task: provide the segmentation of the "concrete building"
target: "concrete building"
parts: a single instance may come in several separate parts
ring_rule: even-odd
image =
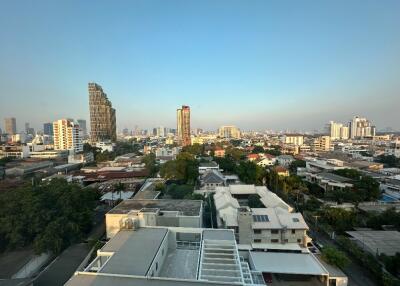
[[[30,152],[30,156],[31,158],[42,159],[65,159],[67,158],[69,153],[68,150],[45,150],[41,151],[32,151]]]
[[[136,224],[142,226],[168,226],[181,227],[202,228],[202,201],[190,200],[145,200],[129,199],[122,202],[106,214],[106,228],[107,238],[111,238],[123,228],[131,224]]]
[[[29,157],[30,155],[29,147],[25,145],[3,145],[1,146],[0,147],[0,159],[3,158],[9,157],[10,158],[21,159]]]
[[[188,106],[182,106],[182,108],[178,109],[177,110],[177,133],[178,141],[179,145],[186,146],[192,145],[191,144],[191,139],[190,118],[190,107]]]
[[[333,122],[335,121],[330,121],[328,125],[330,139],[333,140],[338,140],[340,139],[345,140],[349,138],[349,128],[341,123]]]
[[[200,162],[198,169],[200,175],[204,174],[206,171],[213,170],[220,171],[219,166],[216,162],[212,161],[208,161],[210,162]]]
[[[14,117],[9,117],[11,118],[6,118],[4,119],[5,127],[5,133],[12,135],[17,133],[16,120]]]
[[[361,117],[356,116],[349,122],[350,138],[352,139],[356,138],[371,137],[375,136],[375,126],[372,126],[371,122],[365,118],[361,118]]]
[[[89,98],[90,118],[90,125],[91,129],[90,136],[92,144],[105,141],[110,141],[115,142],[117,138],[116,131],[116,112],[114,108],[112,108],[112,103],[107,97],[106,93],[104,93],[101,86],[95,83],[88,83]]]
[[[83,150],[83,144],[82,140],[80,126],[66,119],[61,119],[53,122],[53,128],[54,136],[53,134],[54,142],[54,150],[67,150],[71,151],[75,153],[82,152]]]
[[[321,137],[314,139],[313,144],[313,148],[312,148],[314,152],[327,152],[333,150],[333,147],[331,143],[330,136],[321,136]]]
[[[65,285],[70,286],[90,286],[111,285],[126,286],[130,285],[147,286],[188,286],[192,285],[205,286],[230,285],[265,285],[261,273],[250,269],[248,262],[241,256],[231,230],[199,229],[165,227],[159,228],[142,227],[122,230],[97,252],[97,257],[84,270],[76,273]]]
[[[396,139],[398,140],[393,141],[389,144],[388,148],[385,149],[385,155],[388,156],[394,156],[398,158],[400,158],[400,139]]]
[[[308,182],[317,184],[323,189],[327,192],[333,191],[336,190],[343,190],[346,188],[351,188],[353,187],[352,180],[348,178],[337,175],[332,173],[324,172],[323,173],[319,173],[315,174],[311,173],[306,173],[305,178]]]
[[[269,244],[283,244],[287,243],[298,244],[305,248],[311,240],[307,235],[308,227],[301,213],[290,213],[281,208],[258,208],[240,207],[238,210],[238,216],[237,220],[238,224],[238,243],[243,244],[252,245],[254,248],[268,250],[269,249],[273,249],[277,246]]]
[[[293,134],[287,134],[283,136],[282,141],[285,144],[292,144],[298,146],[302,146],[304,143],[304,137],[303,135]]]
[[[293,161],[295,160],[293,156],[289,155],[280,155],[276,157],[276,162],[277,160],[278,164],[286,168],[288,168]]]
[[[241,138],[241,134],[240,129],[235,126],[231,125],[229,126],[221,126],[218,131],[219,137],[223,138],[232,139],[239,139]]]
[[[26,143],[26,134],[24,133],[16,133],[11,136],[11,141],[14,143],[22,143],[22,144]]]

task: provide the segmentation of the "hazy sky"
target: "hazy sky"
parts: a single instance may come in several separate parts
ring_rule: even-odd
[[[27,121],[37,129],[44,122],[66,117],[89,119],[87,84],[91,80],[101,84],[117,111],[117,124],[119,129],[132,127],[175,126],[176,108],[183,104],[190,105],[192,110],[192,126],[214,129],[223,124],[234,124],[244,129],[293,129],[302,130],[321,129],[328,120],[347,121],[353,115],[367,116],[381,129],[389,126],[400,130],[400,1],[379,0],[285,1],[218,0],[102,1],[53,1],[33,0],[29,1],[1,0],[0,5],[0,126],[4,127],[3,117],[16,116],[19,131]]]

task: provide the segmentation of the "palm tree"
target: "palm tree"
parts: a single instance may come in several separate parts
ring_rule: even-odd
[[[120,200],[122,200],[122,191],[126,190],[125,189],[125,184],[124,184],[121,182],[120,182],[114,185],[114,191],[119,192],[120,196]]]

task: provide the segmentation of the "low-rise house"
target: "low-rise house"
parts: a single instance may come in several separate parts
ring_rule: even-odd
[[[210,162],[201,162],[199,165],[199,169],[198,167],[199,173],[200,175],[206,172],[207,171],[211,170],[215,170],[219,171],[219,166],[216,162],[212,161],[208,161]]]
[[[225,149],[221,148],[222,147],[217,146],[214,151],[214,156],[217,157],[225,157]]]
[[[106,228],[107,238],[111,238],[123,228],[132,224],[136,224],[142,226],[163,226],[186,227],[198,228],[202,227],[202,200],[169,200],[165,199],[159,200],[146,200],[128,199],[123,201],[106,214]]]
[[[284,167],[289,167],[291,163],[296,159],[292,158],[294,157],[290,155],[279,155],[281,156],[277,156],[276,159],[279,165],[280,165]]]
[[[317,184],[323,189],[327,192],[335,190],[342,190],[346,188],[353,188],[353,183],[352,185],[353,180],[346,177],[340,176],[332,173],[324,172],[323,173],[319,173],[315,174],[311,173],[306,173],[306,177],[305,178],[308,182]]]
[[[280,166],[276,166],[274,169],[275,171],[278,175],[279,176],[285,177],[289,176],[289,172],[288,169],[287,169],[284,167]]]
[[[217,187],[226,185],[226,180],[225,178],[219,171],[215,170],[208,170],[200,176],[200,184],[202,189],[213,190]]]
[[[264,167],[271,166],[275,165],[276,161],[276,160],[275,156],[269,154],[265,154],[263,159],[260,160],[262,161],[257,162],[257,165]]]

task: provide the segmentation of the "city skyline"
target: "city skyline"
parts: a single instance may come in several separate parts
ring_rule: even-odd
[[[321,122],[337,121],[346,122],[356,114],[368,118],[381,130],[389,127],[400,131],[397,108],[400,104],[398,75],[400,71],[400,60],[397,53],[400,47],[399,18],[400,1],[386,1],[385,5],[372,1],[343,1],[324,3],[305,1],[300,4],[256,1],[251,6],[244,2],[208,1],[196,2],[173,1],[102,3],[94,6],[88,3],[70,1],[56,4],[50,1],[6,3],[0,13],[0,35],[4,43],[0,48],[0,95],[1,99],[0,112],[2,118],[17,117],[17,129],[22,131],[25,121],[38,131],[44,124],[60,118],[81,118],[89,122],[87,95],[87,82],[95,81],[104,87],[117,112],[117,130],[134,127],[175,126],[175,109],[182,104],[192,106],[192,126],[215,131],[219,126],[232,124],[243,130],[321,130]],[[4,131],[3,119],[0,126]]]

